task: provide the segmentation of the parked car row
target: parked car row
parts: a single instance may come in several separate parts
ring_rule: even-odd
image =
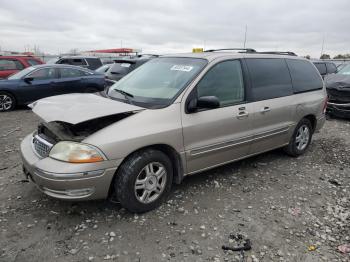
[[[5,80],[0,80],[0,111],[8,111],[14,109],[16,105],[26,105],[39,99],[50,96],[71,93],[86,93],[103,91],[105,87],[105,80],[104,75],[85,68],[66,65],[52,65],[45,64],[41,65],[35,65],[27,68],[12,75]]]
[[[40,64],[44,63],[39,59],[35,57],[31,56],[1,56],[0,54],[0,79],[4,79],[11,75],[28,67]]]

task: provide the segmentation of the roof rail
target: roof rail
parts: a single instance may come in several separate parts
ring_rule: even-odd
[[[262,52],[256,52],[259,54],[269,54],[284,55],[296,56],[298,55],[293,52],[289,51],[264,51]]]
[[[223,49],[214,49],[206,50],[203,52],[208,52],[225,51],[242,51],[238,53],[256,53],[256,50],[251,48],[225,48]]]

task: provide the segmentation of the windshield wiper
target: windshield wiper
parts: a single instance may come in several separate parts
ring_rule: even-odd
[[[123,90],[117,89],[112,89],[112,91],[115,91],[123,95],[124,95],[125,99],[130,103],[128,104],[133,104],[130,98],[131,98],[135,97],[131,94]]]

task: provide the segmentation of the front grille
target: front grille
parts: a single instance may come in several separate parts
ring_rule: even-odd
[[[50,143],[43,139],[37,135],[36,134],[33,138],[32,143],[33,149],[37,155],[41,157],[42,158],[48,157],[49,155],[49,153],[53,145],[53,144]]]

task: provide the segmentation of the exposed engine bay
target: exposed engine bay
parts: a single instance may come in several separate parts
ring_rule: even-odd
[[[89,120],[75,124],[59,121],[55,121],[47,123],[43,121],[38,127],[37,134],[44,139],[53,144],[54,144],[60,141],[71,141],[80,142],[90,135],[112,124],[132,115],[137,112],[126,112],[122,113]]]

